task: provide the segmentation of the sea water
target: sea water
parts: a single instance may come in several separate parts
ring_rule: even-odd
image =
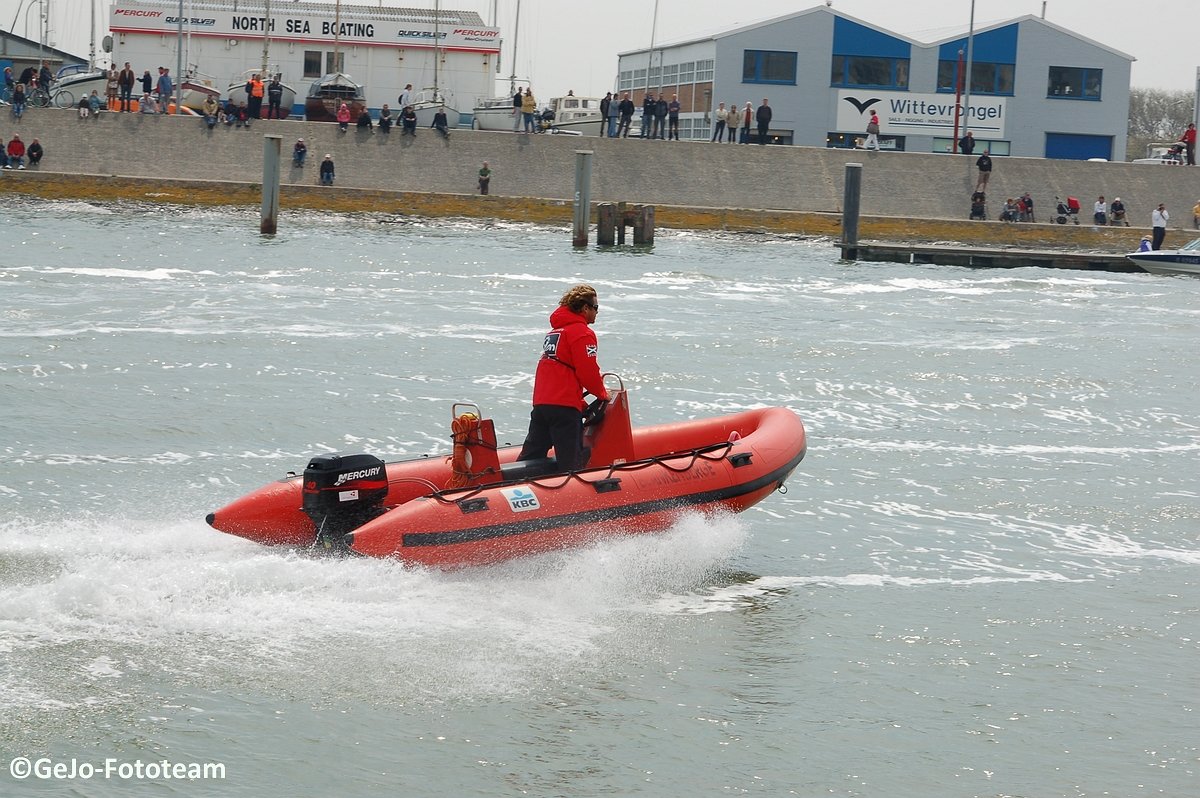
[[[1134,274],[841,263],[831,241],[660,231],[653,249],[572,250],[567,229],[369,216],[284,214],[277,237],[259,237],[255,211],[125,207],[8,199],[0,215],[0,795],[11,795],[496,796],[1191,796],[1200,782],[1198,419],[1195,358],[1200,344],[1200,280]],[[808,425],[810,452],[782,491],[740,517],[689,517],[663,535],[621,539],[483,569],[435,572],[388,561],[319,558],[260,547],[207,528],[204,514],[328,451],[367,451],[389,459],[447,451],[453,403],[476,402],[508,443],[522,440],[540,340],[559,295],[579,281],[598,288],[600,363],[628,388],[637,425],[778,405],[794,409]]]

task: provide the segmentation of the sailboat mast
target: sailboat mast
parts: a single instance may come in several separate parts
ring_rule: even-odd
[[[439,102],[439,76],[440,44],[439,38],[440,32],[440,3],[435,0],[434,9],[435,13],[434,28],[435,26],[434,49],[434,69],[433,92],[434,100]]]
[[[91,5],[91,20],[90,31],[89,54],[89,71],[96,69],[96,41],[95,37],[96,25],[96,0],[92,0]]]
[[[261,78],[265,78],[268,66],[268,58],[271,28],[270,0],[265,0],[265,5],[264,16],[265,20],[262,55],[262,65],[260,75]]]
[[[514,23],[513,44],[511,59],[511,66],[509,95],[512,96],[516,90],[516,65],[517,46],[519,37],[519,31],[520,9],[521,5],[520,0],[517,0],[516,7],[516,11]]]

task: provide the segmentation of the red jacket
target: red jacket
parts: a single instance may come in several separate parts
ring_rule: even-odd
[[[1195,145],[1197,140],[1197,132],[1195,127],[1188,127],[1183,133],[1180,141],[1188,144]]]
[[[11,157],[24,157],[26,150],[24,143],[19,139],[12,139],[7,146],[7,154]]]
[[[587,404],[583,401],[584,390],[601,399],[608,399],[597,360],[597,338],[583,316],[561,305],[551,314],[550,321],[553,328],[546,336],[543,343],[543,353],[536,370],[533,398],[533,405],[551,405],[571,407],[583,410]]]

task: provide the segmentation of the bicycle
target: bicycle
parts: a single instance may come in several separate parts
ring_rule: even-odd
[[[31,90],[27,96],[26,104],[30,107],[39,108],[49,107],[51,104],[51,98],[48,92],[45,88],[39,86]]]
[[[70,90],[64,89],[59,89],[53,93],[52,99],[55,107],[62,109],[74,107],[76,103],[75,96]]]

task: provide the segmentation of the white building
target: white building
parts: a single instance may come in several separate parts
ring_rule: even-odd
[[[971,86],[958,131],[973,130],[977,153],[990,146],[992,154],[1072,159],[1101,158],[1123,160],[1126,146],[1131,56],[1036,17],[1026,16],[977,29],[969,41],[965,30],[932,42],[922,42],[886,31],[822,5],[800,12],[691,41],[619,54],[618,91],[628,91],[638,106],[645,91],[680,95],[682,138],[708,139],[713,129],[712,111],[722,102],[757,108],[766,97],[774,112],[769,131],[770,143],[839,147],[850,146],[863,137],[871,110],[879,113],[883,148],[921,152],[949,152],[954,138],[959,49],[970,62]]]
[[[112,62],[119,68],[127,60],[138,75],[148,68],[156,78],[158,67],[167,67],[175,76],[180,50],[185,71],[210,76],[223,88],[249,70],[260,70],[265,58],[270,73],[282,73],[282,80],[297,90],[297,103],[292,112],[300,116],[309,85],[327,73],[342,71],[364,85],[369,108],[378,109],[384,102],[394,106],[406,83],[414,86],[414,94],[431,97],[435,86],[450,109],[469,113],[479,98],[491,97],[500,49],[499,29],[485,25],[477,12],[295,2],[272,3],[267,17],[267,2],[247,4],[230,0],[188,0],[181,36],[177,3],[168,1],[116,2],[111,8],[110,25],[113,38]]]

